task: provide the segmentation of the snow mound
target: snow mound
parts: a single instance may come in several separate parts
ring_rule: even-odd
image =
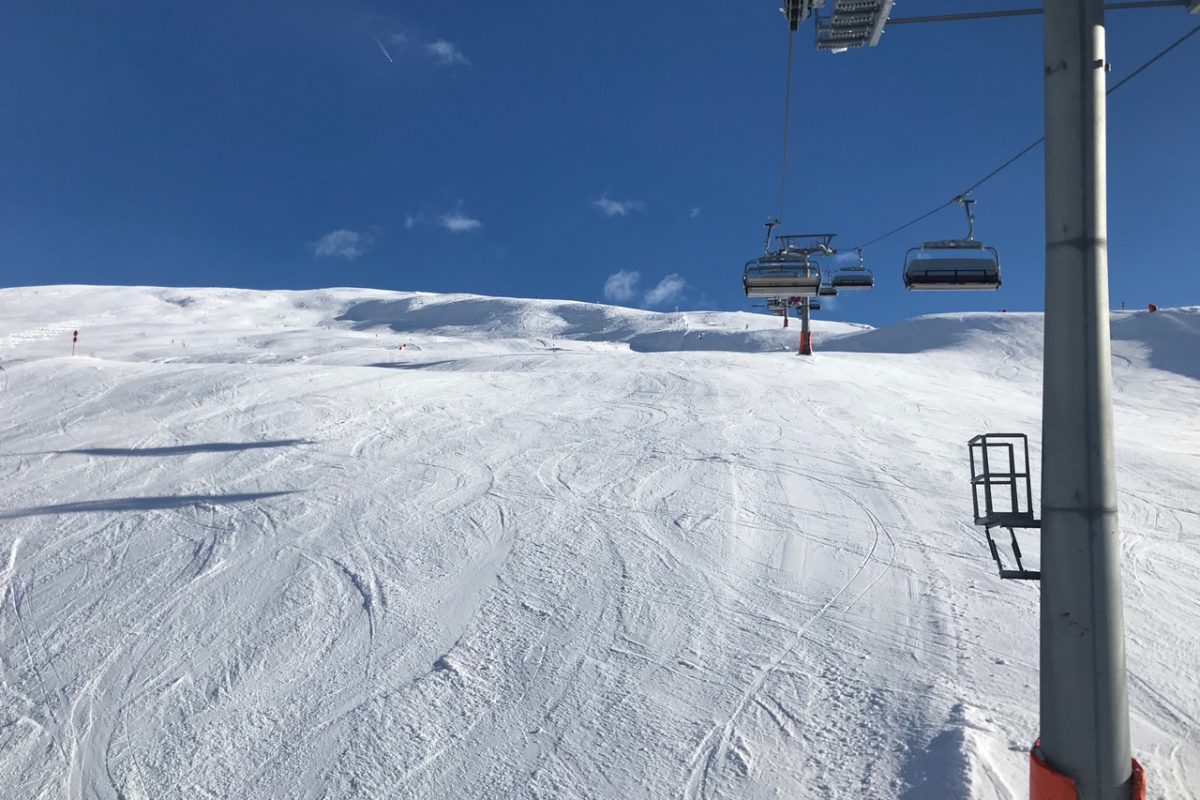
[[[973,350],[1003,347],[1016,347],[1033,352],[1040,352],[1042,331],[1042,314],[973,312],[921,316],[840,339],[823,348],[834,351],[886,354],[910,354],[951,349]]]
[[[970,358],[985,356],[994,360],[1033,362],[1041,359],[1045,320],[1041,313],[1013,313],[974,312],[929,315],[902,321],[893,325],[856,332],[819,343],[822,351],[903,355],[955,351]],[[1111,333],[1114,354],[1119,358],[1200,380],[1200,311],[1200,307],[1182,307],[1149,312],[1114,311],[1111,316]]]
[[[487,297],[480,296],[416,294],[389,299],[375,299],[352,303],[336,319],[341,322],[349,322],[362,331],[384,326],[398,333],[478,338],[519,339],[563,339],[585,342],[624,343],[637,352],[659,352],[681,350],[714,350],[738,352],[770,352],[795,347],[796,333],[782,327],[782,320],[767,315],[732,312],[656,312],[580,302]],[[815,320],[814,330],[828,337],[844,336],[862,331],[866,326]]]
[[[1155,313],[1141,312],[1118,312],[1114,314],[1111,331],[1116,353],[1142,356],[1150,366],[1200,380],[1200,307],[1184,307],[1169,309],[1162,309]],[[1130,349],[1121,346],[1129,345]]]

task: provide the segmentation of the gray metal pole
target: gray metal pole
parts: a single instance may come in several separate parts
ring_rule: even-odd
[[[1131,764],[1120,573],[1113,425],[1107,273],[1105,39],[1103,0],[1049,0],[1045,3],[1046,257],[1042,485],[1042,547],[1040,689],[1041,753],[1054,770],[1076,779],[1080,800],[1127,800],[1130,796]]]
[[[812,344],[810,326],[810,318],[809,297],[803,297],[801,303],[801,336],[798,354],[805,355],[812,355]]]

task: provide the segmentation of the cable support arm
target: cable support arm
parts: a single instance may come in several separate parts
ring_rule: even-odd
[[[1045,12],[1041,7],[1016,9],[911,17],[888,18],[887,25],[917,24],[941,22],[969,21],[1012,17],[1041,15]],[[1138,2],[1114,2],[1105,4],[1105,11],[1188,6],[1190,0],[1142,0]]]

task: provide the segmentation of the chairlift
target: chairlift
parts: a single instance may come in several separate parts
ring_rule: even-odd
[[[968,232],[966,239],[930,241],[908,251],[905,263],[904,280],[906,288],[919,291],[996,290],[1001,286],[999,252],[994,248],[974,239],[974,217],[972,206],[975,200],[960,197],[955,200],[967,212]]]
[[[838,288],[830,284],[822,284],[818,291],[818,296],[825,297],[836,297],[839,292]]]
[[[808,308],[810,312],[818,311],[821,310],[822,306],[821,300],[817,297],[811,297],[808,301]]]
[[[859,261],[857,265],[844,267],[837,271],[831,278],[830,285],[836,290],[855,291],[872,289],[874,285],[873,273],[865,267],[862,248],[858,248]]]
[[[806,254],[796,252],[789,247],[779,251],[769,253],[745,264],[743,276],[744,291],[747,297],[815,296],[820,286],[821,278],[819,268],[811,262]]]
[[[820,289],[822,278],[819,266],[810,259],[813,254],[832,254],[836,252],[829,246],[834,234],[806,234],[775,237],[782,247],[775,250],[770,250],[771,232],[779,220],[771,220],[766,223],[767,233],[763,255],[745,265],[743,276],[744,291],[747,297],[806,297],[816,295]]]

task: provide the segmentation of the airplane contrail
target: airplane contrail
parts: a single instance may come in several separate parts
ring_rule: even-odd
[[[372,37],[382,53],[389,62],[390,63],[394,63],[394,60],[386,48],[381,41],[376,37]]]

